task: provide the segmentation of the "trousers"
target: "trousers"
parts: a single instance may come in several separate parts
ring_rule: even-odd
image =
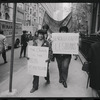
[[[6,51],[7,50],[3,49],[2,56],[4,60],[5,63],[6,61]]]
[[[69,57],[56,57],[57,62],[58,66],[59,74],[59,80],[63,82],[66,82],[67,81],[68,73],[69,65],[71,60],[71,56],[67,56]]]
[[[39,85],[39,76],[33,75],[33,88],[38,89]],[[47,68],[47,78],[46,76],[48,82],[50,80],[49,69],[49,68]]]
[[[26,47],[28,46],[22,46],[21,49],[20,55],[21,57],[24,50],[24,58],[26,55]]]

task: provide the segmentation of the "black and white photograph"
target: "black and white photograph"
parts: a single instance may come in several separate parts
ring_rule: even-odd
[[[57,98],[65,98],[64,100],[68,97],[76,97],[74,98],[81,97],[87,97],[91,98],[93,97],[100,98],[100,2],[59,2],[15,2],[9,3],[11,2],[5,3],[1,2],[0,5],[0,98],[20,97],[24,98],[27,97],[32,99],[37,100],[42,97],[49,98],[56,97],[54,100]],[[52,100],[50,99],[44,99],[47,100]]]

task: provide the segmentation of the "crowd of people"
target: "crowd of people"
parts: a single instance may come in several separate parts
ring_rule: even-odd
[[[56,58],[59,74],[59,83],[61,83],[64,87],[65,88],[69,87],[67,85],[67,83],[68,71],[70,63],[72,56],[71,54],[53,54],[52,47],[52,41],[49,36],[48,34],[49,26],[47,24],[42,27],[42,28],[35,32],[34,36],[33,37],[33,46],[39,46],[48,47],[49,49],[49,56],[47,60],[45,61],[48,62],[47,67],[47,77],[44,77],[44,80],[45,78],[47,84],[50,84],[49,65],[52,60],[53,62],[55,57]],[[87,59],[88,61],[89,63],[90,61],[89,68],[89,72],[90,86],[93,90],[93,94],[96,96],[98,93],[100,97],[100,77],[99,79],[100,73],[100,33],[98,33],[97,38],[98,38],[98,42],[95,43],[91,45],[90,51]],[[22,58],[22,54],[24,51],[24,57],[25,57],[29,60],[28,56],[27,58],[26,55],[26,50],[29,40],[29,38],[27,36],[27,31],[23,31],[23,35],[21,37],[21,46],[20,57],[18,58]],[[3,31],[0,31],[0,55],[1,53],[4,60],[4,63],[7,63],[6,56],[6,46],[5,44],[6,38],[3,34]],[[31,88],[30,93],[32,93],[36,91],[37,89],[38,91],[39,83],[39,76],[33,75],[33,80],[32,85],[33,83],[32,90]],[[59,28],[59,33],[66,33],[66,35],[69,31],[67,26],[63,26]],[[75,60],[77,60],[78,56],[79,55],[75,55]]]

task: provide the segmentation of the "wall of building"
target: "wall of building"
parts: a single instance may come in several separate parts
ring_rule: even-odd
[[[54,12],[59,8],[57,8],[58,6],[54,3],[17,3],[16,14],[16,21],[18,22],[22,22],[23,26],[29,26],[37,28],[33,30],[35,30],[40,29],[42,25],[44,15],[45,11],[53,18]],[[7,19],[12,21],[13,19],[13,3],[8,3],[9,5],[9,13],[8,13],[10,17],[11,18]],[[2,2],[0,11],[1,13],[1,19],[5,19],[5,12],[3,3]]]
[[[93,3],[92,16],[91,22],[92,20],[91,25],[91,34],[96,34],[99,30],[100,32],[100,3]]]

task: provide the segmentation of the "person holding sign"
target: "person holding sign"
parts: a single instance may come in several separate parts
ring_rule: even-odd
[[[45,47],[49,47],[49,43],[45,40],[44,34],[45,36],[45,31],[41,29],[42,30],[38,30],[38,35],[37,39],[33,42],[33,46],[38,46],[43,47],[41,46]],[[33,87],[30,92],[31,93],[36,92],[34,91],[38,90],[39,84],[39,76],[33,75],[33,79],[34,77],[33,82]],[[50,55],[49,53],[48,60],[45,61],[48,62],[47,71],[47,78],[46,76],[47,84],[51,83],[50,82],[49,71],[49,69]],[[50,51],[50,50],[49,49],[49,51]]]
[[[59,73],[59,83],[62,83],[65,88],[67,88],[67,82],[66,84],[67,79],[69,66],[71,59],[71,54],[55,54],[56,59],[57,61]],[[64,33],[66,33],[67,35],[68,30],[67,26],[62,26],[61,28],[60,26],[59,32],[63,34]]]

